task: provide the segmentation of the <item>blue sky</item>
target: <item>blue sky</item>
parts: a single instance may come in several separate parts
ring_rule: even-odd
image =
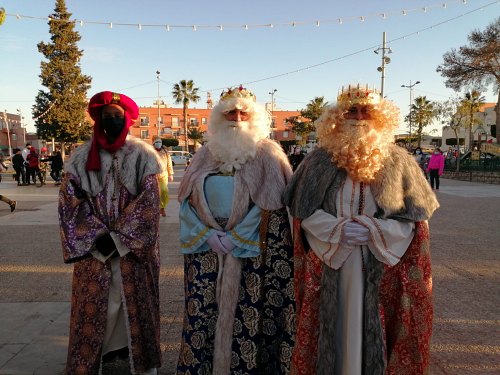
[[[206,91],[211,91],[213,99],[218,98],[221,88],[242,83],[255,92],[259,102],[271,102],[269,92],[276,89],[274,97],[277,108],[290,110],[301,109],[316,96],[324,96],[327,101],[334,102],[339,88],[348,83],[361,83],[380,88],[381,74],[376,70],[381,64],[381,55],[372,52],[382,46],[382,34],[386,32],[391,62],[386,66],[384,94],[401,108],[402,115],[407,113],[410,100],[409,89],[400,87],[419,80],[413,91],[413,97],[424,95],[431,100],[442,101],[456,94],[445,87],[442,77],[435,71],[446,51],[467,44],[467,35],[474,29],[482,30],[500,15],[500,2],[493,0],[406,0],[394,1],[372,0],[328,1],[266,0],[238,1],[220,0],[212,1],[190,0],[85,0],[65,0],[73,19],[84,22],[76,27],[82,38],[78,45],[84,52],[81,64],[82,72],[93,78],[89,96],[104,90],[123,92],[132,97],[142,106],[150,106],[157,97],[158,85],[155,71],[160,70],[160,97],[169,104],[173,104],[170,92],[174,83],[182,79],[192,79],[201,91],[202,100],[193,106],[205,107]],[[37,43],[50,40],[47,21],[25,17],[46,17],[54,12],[55,0],[0,0],[0,5],[9,14],[19,14],[20,18],[9,16],[0,28],[0,110],[14,113],[20,108],[30,131],[34,131],[31,109],[38,90],[42,88],[39,81],[41,55],[37,50]],[[496,95],[491,89],[484,94],[488,102],[496,102]],[[113,22],[113,26],[91,24],[90,21]],[[142,31],[136,26],[120,26],[116,23],[142,24]],[[223,30],[201,27],[223,25]],[[147,27],[153,25],[171,25],[169,32],[165,26]],[[198,25],[195,32],[192,27],[176,27]],[[241,25],[250,25],[247,31]]]

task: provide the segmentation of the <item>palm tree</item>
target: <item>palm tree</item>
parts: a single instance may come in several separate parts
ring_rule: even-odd
[[[311,132],[315,131],[314,123],[320,116],[324,108],[328,103],[324,101],[324,97],[316,97],[307,104],[305,108],[301,110],[301,115],[292,117],[286,120],[292,124],[292,129],[296,134],[301,136],[302,140],[301,144],[303,145],[307,142],[307,137]],[[301,118],[302,117],[310,121],[302,121]]]
[[[193,140],[194,144],[194,149],[196,152],[196,147],[197,143],[201,143],[202,140],[204,136],[202,132],[198,129],[196,128],[192,128],[194,129],[189,130],[188,134],[188,138]]]
[[[479,110],[482,104],[486,101],[483,95],[482,97],[480,92],[476,90],[473,90],[466,93],[463,98],[461,104],[462,104],[462,108],[468,115],[468,120],[465,126],[469,128],[469,150],[471,151],[473,148],[473,134],[472,130],[474,125],[481,122],[480,120],[475,118],[474,116]]]
[[[185,133],[185,151],[189,151],[188,146],[187,116],[187,111],[190,103],[192,102],[196,103],[200,100],[200,96],[198,94],[199,88],[195,87],[193,80],[182,80],[178,83],[174,84],[173,88],[172,95],[176,104],[182,103],[183,107],[184,135]]]
[[[432,121],[438,114],[434,105],[434,103],[426,99],[426,96],[422,96],[415,98],[414,103],[411,107],[410,112],[408,116],[411,116],[411,122],[417,125],[417,146],[420,148],[421,144],[423,128],[429,125]]]

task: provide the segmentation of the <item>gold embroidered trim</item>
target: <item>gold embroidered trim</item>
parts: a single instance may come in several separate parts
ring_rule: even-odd
[[[259,229],[259,237],[260,249],[262,253],[266,248],[267,246],[267,231],[270,215],[270,211],[266,210],[262,210],[261,215],[261,221]]]
[[[207,233],[209,229],[207,227],[202,231],[201,231],[199,235],[194,238],[193,240],[188,243],[181,243],[181,248],[187,248],[191,247],[202,237]]]
[[[111,103],[118,104],[120,103],[120,94],[116,93],[113,93],[112,99]]]
[[[237,240],[242,243],[255,246],[259,246],[260,242],[258,241],[253,241],[247,240],[239,236],[235,230],[231,230],[230,232],[236,240]]]

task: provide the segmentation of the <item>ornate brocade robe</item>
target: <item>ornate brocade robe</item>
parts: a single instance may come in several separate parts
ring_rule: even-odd
[[[383,167],[369,186],[370,195],[363,194],[359,183],[353,185],[352,193],[343,197],[344,188],[352,183],[344,170],[336,169],[331,160],[331,156],[325,149],[319,148],[309,155],[298,169],[286,191],[285,200],[294,219],[295,280],[297,304],[297,337],[292,359],[292,373],[304,375],[338,374],[347,368],[353,373],[376,374],[425,374],[429,364],[430,339],[432,326],[432,303],[429,240],[427,220],[439,204],[413,159],[401,148],[393,146]],[[371,230],[372,247],[369,252],[367,246],[349,249],[339,243],[342,225],[351,215]],[[413,238],[407,250],[392,248],[385,237],[392,231],[399,234],[400,247],[404,240],[406,223],[415,223]],[[359,364],[345,366],[345,361],[351,360],[348,355],[342,358],[337,357],[358,338],[362,341],[353,345],[360,345]],[[357,326],[344,337],[339,337],[339,323],[345,331],[346,314],[351,305],[355,307]],[[321,227],[326,228],[331,223],[324,240],[330,246],[321,251],[321,244],[306,241],[305,224],[310,234],[321,235]],[[363,212],[361,195],[373,199],[375,213]],[[346,281],[351,289],[356,289],[360,296],[350,295],[346,301],[345,289]],[[343,266],[348,268],[347,277]],[[352,298],[360,301],[353,304]]]
[[[125,324],[131,365],[134,372],[139,373],[161,366],[159,311],[159,237],[158,233],[159,197],[157,174],[161,171],[160,161],[152,147],[139,140],[128,137],[124,146],[113,155],[101,149],[101,171],[86,171],[85,166],[88,153],[89,143],[79,147],[68,161],[59,196],[59,215],[64,262],[74,264],[68,357],[66,373],[98,375],[106,331],[108,303],[111,281],[119,271],[121,278],[121,302],[124,310]],[[97,238],[110,232],[121,256],[104,259],[97,253],[94,245]],[[71,180],[86,193],[86,197],[78,198]]]
[[[185,309],[181,348],[176,374],[204,375],[213,374],[288,374],[295,329],[295,308],[293,286],[293,251],[288,217],[282,201],[282,194],[291,174],[291,170],[285,155],[275,141],[263,140],[258,143],[257,154],[231,176],[217,176],[221,163],[214,160],[207,147],[203,147],[196,153],[179,189],[181,232],[181,246],[185,255]],[[225,231],[238,239],[238,245],[230,255],[218,255],[205,245],[206,239],[214,229]],[[231,207],[229,217],[217,217],[212,200],[231,200],[223,204]],[[218,183],[235,183],[232,194],[221,193],[216,197]],[[248,227],[256,228],[256,237],[249,234]],[[252,224],[241,228],[244,221]]]

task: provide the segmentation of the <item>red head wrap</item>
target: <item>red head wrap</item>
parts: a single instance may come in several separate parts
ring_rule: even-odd
[[[90,100],[88,107],[88,111],[91,117],[94,121],[94,129],[92,142],[87,161],[86,170],[100,170],[101,166],[99,154],[100,147],[112,153],[115,152],[123,146],[129,129],[138,117],[139,113],[139,109],[136,103],[129,97],[123,94],[114,93],[109,91],[103,91],[93,96]],[[124,109],[124,128],[118,137],[113,143],[109,143],[107,138],[103,130],[100,125],[102,107],[110,104],[114,104],[118,105]]]

